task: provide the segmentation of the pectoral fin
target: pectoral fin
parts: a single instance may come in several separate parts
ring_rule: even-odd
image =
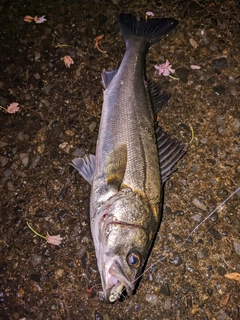
[[[105,70],[103,71],[101,77],[102,75],[102,82],[105,89],[107,88],[116,74],[118,70],[117,68],[116,70],[110,71],[105,71]]]
[[[93,176],[94,172],[95,160],[95,156],[91,154],[87,155],[86,155],[82,158],[77,158],[72,161],[72,166],[76,169],[77,169],[81,176],[90,184],[92,184]]]
[[[118,189],[120,189],[124,176],[127,164],[127,146],[125,145],[119,145],[118,147],[113,150],[110,154],[108,158],[107,163],[105,170],[106,180],[107,184],[111,185],[117,188]]]

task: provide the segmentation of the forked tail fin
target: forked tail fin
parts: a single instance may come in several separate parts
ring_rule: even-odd
[[[138,38],[142,40],[146,43],[147,47],[150,47],[154,43],[160,40],[165,36],[173,29],[178,25],[178,21],[172,18],[160,18],[145,20],[147,19],[141,19],[138,21],[134,15],[128,14],[123,13],[119,15],[119,23],[120,27],[124,40],[127,46],[129,40],[133,38]]]

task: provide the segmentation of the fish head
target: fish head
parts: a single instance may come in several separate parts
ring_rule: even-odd
[[[120,297],[124,290],[129,296],[133,294],[138,279],[141,274],[148,256],[153,240],[155,233],[152,229],[156,229],[156,222],[151,221],[150,206],[141,196],[128,189],[113,197],[100,211],[98,215],[100,219],[95,229],[95,238],[93,235],[96,252],[98,266],[101,277],[102,285],[106,301],[112,303]],[[152,226],[151,231],[148,227]]]

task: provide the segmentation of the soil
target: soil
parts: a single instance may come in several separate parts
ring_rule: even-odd
[[[240,127],[240,52],[239,29],[240,6],[238,1],[130,1],[122,0],[96,1],[62,0],[56,1],[2,0],[0,6],[1,17],[0,86],[0,182],[1,190],[0,211],[1,248],[0,263],[0,318],[5,320],[88,319],[102,320],[145,319],[183,320],[188,319],[217,320],[240,319],[240,191],[236,193],[188,237],[191,231],[238,188],[240,175],[239,137]],[[170,91],[173,97],[159,113],[159,124],[167,132],[186,145],[187,153],[178,165],[178,169],[165,186],[164,205],[162,222],[144,274],[134,295],[110,305],[103,301],[99,276],[89,224],[89,201],[90,187],[70,164],[75,157],[90,153],[95,153],[102,103],[101,73],[103,69],[112,70],[118,67],[124,53],[125,46],[118,28],[118,13],[125,12],[144,18],[146,11],[152,11],[156,17],[172,17],[179,20],[179,25],[169,36],[151,48],[146,59],[147,74]],[[158,75],[154,65],[164,63],[168,59],[176,72],[168,76]],[[54,246],[32,232],[26,223],[43,236],[60,234],[63,239],[60,245]],[[46,21],[39,23],[23,21],[26,15],[41,17],[45,15]],[[3,111],[13,102],[19,102],[19,111],[13,114]],[[74,61],[69,68],[65,66],[63,59],[68,54]],[[103,35],[96,48],[94,38]],[[235,278],[230,279],[226,276],[235,272]]]

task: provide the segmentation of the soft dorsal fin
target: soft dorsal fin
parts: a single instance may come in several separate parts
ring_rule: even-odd
[[[118,70],[117,68],[116,70],[110,71],[106,71],[104,70],[101,75],[102,79],[102,82],[105,89],[107,88],[116,74]]]
[[[159,156],[160,170],[161,174],[162,184],[166,183],[165,182],[176,169],[172,169],[175,164],[181,159],[186,152],[185,150],[181,150],[183,149],[185,145],[180,145],[180,144],[177,140],[172,138],[166,133],[158,126],[156,124],[156,133],[158,152]]]
[[[153,109],[154,114],[156,117],[158,113],[163,106],[168,102],[171,97],[171,94],[168,92],[164,91],[161,85],[160,84],[153,81],[149,78],[147,78],[147,84],[151,102]]]
[[[82,158],[77,158],[73,160],[72,161],[72,166],[76,169],[77,169],[81,176],[90,184],[92,184],[93,176],[94,172],[95,160],[95,156],[91,154],[87,155],[86,155]]]
[[[123,181],[126,168],[127,164],[127,145],[123,144],[117,147],[109,154],[105,170],[106,181],[108,185],[112,185],[113,186],[119,190]]]

